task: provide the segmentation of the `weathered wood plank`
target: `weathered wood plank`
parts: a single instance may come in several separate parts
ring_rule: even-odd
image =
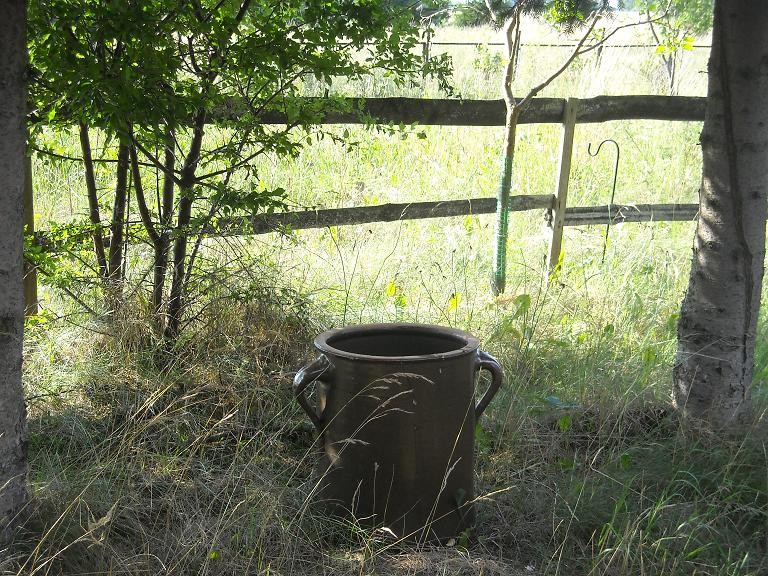
[[[502,99],[493,100],[423,99],[417,98],[394,97],[390,98],[351,98],[347,100],[348,112],[331,112],[318,122],[322,124],[364,124],[373,119],[379,123],[461,126],[503,126],[505,119],[505,105]],[[679,121],[704,121],[705,97],[633,95],[629,96],[600,96],[582,100],[582,106],[577,116],[577,123],[595,123],[616,120],[641,119]],[[562,123],[565,98],[534,98],[520,117],[519,124]],[[241,118],[247,109],[233,99],[227,104],[221,106],[209,115],[209,122],[213,124]],[[258,121],[263,124],[285,124],[287,116],[278,110],[267,110],[258,115]],[[45,119],[32,114],[29,119],[31,123],[45,123]],[[306,103],[317,105],[318,98],[306,98]],[[68,114],[64,109],[60,115],[64,117]]]
[[[436,218],[471,214],[484,214],[496,212],[496,198],[474,198],[476,199],[446,201],[442,202],[419,202],[400,204],[387,204],[371,206],[275,213],[254,216],[250,221],[250,226],[243,226],[246,234],[259,234],[277,231],[282,228],[295,229],[320,228],[324,227],[417,219]]]
[[[580,107],[577,117],[577,123],[595,123],[608,121],[636,119],[680,121],[703,121],[706,98],[699,97],[635,95],[633,96],[601,96],[580,100]]]
[[[555,195],[514,195],[509,198],[509,206],[508,211],[512,212],[523,211],[527,211],[537,209],[552,209],[554,205],[555,199]]]
[[[248,218],[234,219],[227,223],[220,223],[218,229],[207,232],[212,236],[253,235],[278,231],[282,229],[302,229],[414,219],[440,218],[473,214],[490,214],[496,211],[497,199],[492,197],[461,200],[409,203],[263,214]],[[613,205],[611,223],[658,221],[686,221],[694,219],[698,213],[698,204],[640,204],[636,205]],[[566,209],[565,226],[608,224],[608,206],[590,207],[571,207]],[[510,211],[546,210],[553,208],[554,195],[517,195],[510,198]],[[47,231],[35,231],[35,241],[49,251],[55,252],[61,249],[56,242],[51,240]],[[82,235],[84,240],[89,237],[90,233],[85,231]]]
[[[699,204],[637,204],[635,205],[614,205],[610,207],[610,217],[609,213],[609,206],[579,207],[566,208],[565,226],[576,226],[606,224],[615,224],[625,222],[683,221],[691,221],[698,216]]]
[[[497,201],[495,197],[429,202],[395,203],[371,206],[284,212],[257,215],[250,218],[237,219],[221,226],[216,234],[227,235],[244,235],[270,233],[284,228],[291,229],[301,229],[405,220],[437,218],[477,214],[490,214],[496,211]],[[554,197],[550,195],[518,195],[511,198],[510,211],[522,211],[551,208]]]
[[[393,98],[352,98],[347,101],[350,111],[329,113],[320,123],[327,124],[361,124],[372,118],[381,123],[457,126],[503,126],[505,119],[505,105],[503,100],[463,100],[407,98],[397,97]],[[680,121],[702,121],[704,117],[705,97],[694,97],[636,95],[632,96],[601,96],[581,100],[581,106],[576,118],[577,123],[593,123],[615,120],[642,119]],[[519,123],[562,123],[565,98],[535,98],[522,114]],[[233,103],[211,114],[211,123],[239,117],[243,112],[241,107]],[[286,116],[278,111],[268,111],[259,116],[259,121],[265,124],[281,124],[286,122]],[[317,102],[309,97],[307,102]]]

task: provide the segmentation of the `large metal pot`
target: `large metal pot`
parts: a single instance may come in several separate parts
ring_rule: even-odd
[[[371,324],[331,330],[317,336],[314,343],[321,355],[297,373],[293,383],[296,398],[319,432],[321,455],[316,469],[318,480],[311,498],[332,514],[350,515],[365,524],[386,527],[400,537],[419,540],[448,539],[473,526],[474,431],[476,422],[502,384],[502,371],[496,359],[479,350],[479,341],[467,332],[438,326],[411,324]],[[481,369],[489,370],[493,379],[481,400],[475,404],[475,382]],[[317,408],[312,407],[306,395],[308,386],[316,381]]]

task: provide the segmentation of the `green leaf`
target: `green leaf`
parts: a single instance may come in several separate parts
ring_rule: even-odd
[[[469,547],[471,534],[472,534],[472,529],[468,528],[463,530],[460,535],[457,544],[457,546],[465,549]]]
[[[386,286],[385,288],[385,292],[388,297],[394,297],[398,291],[398,288],[394,281],[390,281]]]
[[[530,309],[531,305],[531,298],[529,294],[521,294],[516,296],[512,303],[515,305],[515,311],[513,314],[513,318],[517,318],[526,314],[527,314]]]
[[[574,470],[575,466],[575,462],[574,458],[563,458],[558,461],[559,468],[563,471],[570,471]]]
[[[648,365],[653,363],[657,357],[657,352],[653,347],[649,346],[644,348],[642,352],[642,360],[644,364]]]
[[[676,331],[680,313],[673,313],[667,318],[665,326],[667,330],[672,331]]]
[[[568,431],[572,426],[572,414],[565,414],[559,418],[557,422],[559,430],[564,433]]]
[[[620,455],[618,462],[619,468],[624,471],[628,470],[631,467],[632,461],[630,454],[625,452]]]
[[[480,422],[476,423],[474,434],[476,444],[480,450],[486,450],[490,448],[492,444],[491,438],[485,431],[482,426]]]
[[[447,312],[452,312],[456,311],[460,303],[462,298],[460,293],[455,293],[451,295],[448,301]]]

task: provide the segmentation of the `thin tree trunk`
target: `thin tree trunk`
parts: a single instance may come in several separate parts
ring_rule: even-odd
[[[665,57],[666,67],[668,79],[668,92],[670,96],[676,95],[676,78],[677,60],[678,56],[677,53],[673,53],[669,56]]]
[[[164,337],[168,345],[173,344],[179,335],[181,320],[185,305],[184,299],[186,274],[189,264],[187,260],[188,237],[194,199],[194,192],[193,188],[196,183],[196,173],[199,162],[207,115],[206,110],[197,110],[193,124],[193,134],[189,152],[186,157],[181,173],[179,188],[179,204],[173,251],[172,281],[168,300],[167,321]],[[207,72],[203,84],[202,93],[206,95],[218,75],[216,68],[223,60],[223,56],[229,49],[229,45],[225,43],[211,58],[211,69]],[[247,13],[252,0],[243,0],[233,20],[235,26],[240,23]]]
[[[164,329],[165,325],[159,315],[159,307],[155,305],[155,291],[157,284],[157,253],[158,247],[161,242],[161,233],[159,233],[152,219],[152,215],[147,205],[136,147],[132,144],[129,148],[130,163],[136,200],[141,220],[155,251],[155,257],[153,261],[154,271],[155,276],[153,284],[153,291],[152,298],[156,321],[161,333]]]
[[[500,182],[497,197],[497,213],[496,242],[494,255],[495,269],[493,288],[495,294],[500,294],[505,291],[506,283],[506,249],[509,221],[509,205],[511,194],[516,141],[516,129],[520,111],[518,107],[511,104],[507,111]]]
[[[127,139],[121,139],[118,150],[118,158],[116,174],[116,181],[112,220],[110,226],[109,267],[109,280],[112,296],[119,299],[122,291],[123,252],[125,240],[124,234],[129,162],[129,151]]]
[[[200,111],[196,116],[194,126],[194,131],[189,151],[182,169],[179,190],[179,204],[176,229],[176,237],[173,244],[173,257],[172,280],[168,302],[167,315],[167,322],[164,336],[167,342],[173,344],[179,335],[184,307],[184,283],[186,272],[189,225],[191,220],[195,179],[204,132],[206,115],[204,111]]]
[[[662,61],[667,78],[667,86],[669,95],[675,95],[675,69],[676,53],[674,52],[667,54],[663,52],[661,54]],[[646,10],[646,15],[648,19],[650,29],[658,47],[665,47],[665,45],[658,34],[654,25],[654,20],[652,19],[650,10]]]
[[[81,122],[79,125],[79,134],[85,172],[85,175],[90,221],[95,226],[93,234],[95,252],[100,273],[102,279],[107,279],[109,275],[108,263],[106,255],[101,227],[101,221],[94,167],[90,143],[88,126]]]
[[[717,0],[715,11],[706,115],[701,137],[703,164],[699,220],[697,226],[688,291],[682,304],[678,329],[678,354],[674,374],[674,402],[687,415],[708,421],[716,428],[737,427],[746,420],[749,411],[758,315],[765,257],[766,197],[768,193],[768,77],[768,34],[768,11],[760,2],[732,2]]]
[[[165,152],[164,164],[165,170],[163,182],[163,190],[161,204],[158,208],[160,216],[160,224],[161,228],[157,240],[153,243],[154,253],[154,269],[152,293],[152,304],[155,315],[159,316],[162,312],[164,288],[168,265],[168,254],[170,246],[170,228],[173,216],[174,194],[174,183],[171,175],[175,166],[174,143],[173,138],[170,134]]]
[[[25,0],[9,0],[3,4],[3,14],[0,20],[0,145],[0,544],[11,538],[26,500],[27,453],[25,440],[26,428],[26,413],[22,387],[22,353],[24,312],[23,273],[23,246],[24,208],[23,193],[25,179],[26,107],[26,76]]]
[[[173,257],[172,280],[168,303],[167,320],[165,336],[168,341],[174,341],[179,336],[183,306],[183,287],[186,269],[186,259],[188,243],[188,227],[191,220],[192,198],[186,195],[182,188],[179,204],[178,216],[176,228],[176,237],[173,244]],[[191,193],[187,190],[186,194]]]
[[[514,11],[505,24],[505,35],[508,59],[503,79],[502,87],[506,109],[505,131],[502,155],[500,184],[497,196],[497,210],[496,241],[494,253],[494,265],[493,292],[498,295],[505,291],[506,281],[506,250],[509,220],[508,206],[511,193],[516,139],[516,129],[521,109],[517,105],[512,89],[512,84],[515,77],[520,38],[520,11]],[[487,3],[490,10],[491,5]]]

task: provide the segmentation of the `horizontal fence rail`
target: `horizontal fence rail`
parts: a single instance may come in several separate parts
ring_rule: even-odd
[[[483,197],[469,199],[445,201],[402,203],[393,203],[369,206],[282,212],[255,215],[249,218],[234,219],[213,231],[210,235],[254,235],[303,229],[322,228],[336,226],[439,218],[497,213],[497,197]],[[627,222],[688,221],[695,219],[699,208],[697,204],[638,204],[584,207],[570,207],[566,209],[564,226],[573,226],[616,224]],[[517,195],[511,197],[509,212],[515,212],[539,209],[552,210],[555,195]]]
[[[278,212],[230,219],[207,231],[208,236],[234,236],[255,235],[304,229],[326,228],[336,226],[369,224],[487,214],[494,214],[497,210],[497,197],[480,197],[469,199],[442,201],[403,203],[391,203],[379,205],[326,209]],[[628,222],[691,221],[697,217],[699,204],[637,204],[633,205],[622,205],[578,207],[567,207],[564,226],[602,225]],[[509,212],[519,212],[539,209],[545,211],[552,210],[555,195],[515,195],[510,198]],[[46,231],[36,231],[35,242],[49,251],[59,251],[58,243],[52,239]],[[91,232],[82,232],[83,239],[89,239]]]
[[[323,228],[333,226],[448,217],[467,215],[496,213],[498,200],[494,197],[468,199],[430,202],[396,203],[369,206],[274,213],[256,215],[248,219],[241,219],[223,228],[222,233],[239,234],[262,234],[287,229]],[[551,208],[553,195],[516,195],[509,211],[520,211]]]
[[[478,100],[397,98],[350,98],[345,101],[346,112],[330,112],[319,122],[323,124],[355,124],[382,123],[454,126],[505,126],[506,107],[503,100]],[[634,96],[601,96],[580,100],[576,116],[576,123],[595,123],[618,120],[644,119],[648,120],[703,121],[706,98],[700,97],[632,95]],[[520,116],[519,124],[562,123],[566,98],[534,98]],[[239,118],[245,111],[235,100],[211,114],[210,122],[215,123]],[[265,124],[286,124],[287,116],[281,112],[269,110],[258,115],[257,120]],[[306,98],[307,105],[317,104],[318,99]]]
[[[564,226],[579,226],[597,224],[616,224],[626,222],[691,221],[698,216],[699,204],[638,204],[636,205],[621,205],[582,207],[567,207]]]

